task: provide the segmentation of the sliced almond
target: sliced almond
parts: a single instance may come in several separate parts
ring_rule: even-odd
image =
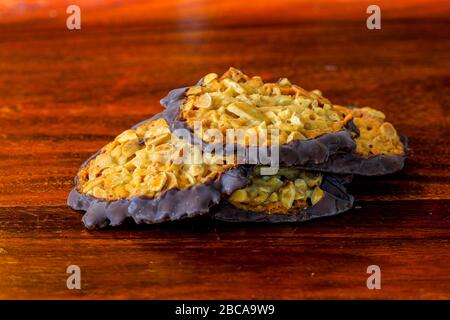
[[[202,165],[199,164],[189,165],[188,173],[193,176],[202,176],[205,170],[205,167]]]
[[[298,131],[293,131],[295,132],[291,132],[288,137],[287,140],[288,143],[295,140],[306,140],[306,137],[303,135]]]
[[[135,131],[133,130],[126,130],[117,137],[116,140],[117,141],[120,143],[124,143],[127,141],[134,140],[138,140],[138,137]]]
[[[104,168],[111,167],[114,163],[113,159],[112,158],[109,154],[105,153],[104,153],[100,155],[95,159],[95,165],[99,167],[98,168],[102,169]]]
[[[242,118],[256,122],[261,122],[266,120],[263,114],[260,112],[255,108],[245,103],[241,102],[236,102],[227,106],[226,109],[230,112]]]
[[[145,144],[149,146],[157,146],[169,142],[171,138],[171,134],[169,133],[164,133],[166,134],[159,135],[155,137],[146,137],[145,140]]]
[[[311,201],[312,205],[314,205],[321,200],[324,194],[323,190],[318,187],[316,187],[313,192],[311,196]]]
[[[203,84],[207,85],[208,84],[212,81],[218,78],[218,75],[215,73],[210,73],[206,75],[203,79]]]
[[[384,135],[389,137],[393,137],[397,136],[397,133],[395,129],[392,125],[392,124],[388,122],[384,122],[380,127],[380,132]]]
[[[229,200],[233,202],[246,202],[248,199],[249,198],[246,190],[244,189],[240,189],[233,192],[234,193],[230,196]]]
[[[192,87],[191,87],[187,90],[186,95],[193,95],[198,94],[202,92],[202,90],[201,86],[194,86]]]
[[[162,172],[152,177],[147,177],[149,178],[147,184],[149,190],[155,192],[162,190],[167,181],[167,177],[166,173]]]
[[[212,98],[210,94],[208,93],[203,93],[203,94],[196,98],[194,105],[199,108],[203,108],[206,109],[211,107],[212,105]]]
[[[180,185],[178,185],[178,180],[175,174],[171,172],[168,172],[167,175],[167,179],[166,188],[169,189],[176,188]]]
[[[241,94],[245,93],[245,89],[235,81],[232,80],[228,78],[224,78],[226,79],[222,80],[223,84],[228,88],[233,89],[233,91],[239,94]]]
[[[102,179],[96,179],[88,182],[83,186],[83,192],[86,193],[95,187],[96,187],[102,184],[105,181]]]
[[[290,122],[294,125],[298,126],[302,125],[302,122],[300,118],[297,113],[293,113],[291,117],[290,118]]]
[[[290,209],[295,199],[295,189],[294,184],[290,180],[286,185],[281,188],[280,189],[279,194],[281,199],[281,203],[286,209]]]

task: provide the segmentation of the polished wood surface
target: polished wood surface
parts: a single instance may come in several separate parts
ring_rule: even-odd
[[[446,1],[381,1],[382,30],[369,31],[366,27],[366,9],[369,2],[342,1],[258,1],[252,5],[242,2],[169,1],[148,3],[140,1],[103,1],[98,8],[82,0],[82,30],[68,31],[65,25],[65,1],[46,2],[28,1],[21,8],[7,1],[0,3],[0,299],[29,298],[114,298],[177,299],[267,298],[284,299],[315,298],[450,298],[450,150],[449,133],[450,83],[450,7]],[[356,178],[350,189],[357,199],[354,210],[339,216],[297,225],[238,225],[217,223],[204,218],[186,222],[154,226],[131,226],[91,232],[84,230],[80,221],[81,215],[65,205],[67,194],[73,186],[73,177],[82,161],[126,128],[162,110],[158,102],[170,89],[191,84],[208,72],[224,72],[230,65],[271,80],[284,76],[308,89],[320,88],[329,99],[338,104],[369,105],[382,109],[400,132],[408,136],[414,153],[403,171],[394,175],[372,178]],[[82,274],[82,290],[66,289],[66,266],[79,264]],[[379,265],[382,272],[382,290],[367,290],[368,265]]]

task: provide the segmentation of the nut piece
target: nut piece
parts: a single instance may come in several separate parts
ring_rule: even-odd
[[[167,176],[166,173],[162,172],[154,176],[146,176],[147,182],[148,187],[150,191],[157,192],[161,190],[164,186],[167,180]]]
[[[119,135],[116,139],[119,143],[124,143],[128,141],[134,140],[138,140],[137,134],[132,130],[127,130],[125,131]]]
[[[202,92],[202,87],[200,86],[193,86],[189,88],[186,93],[188,95],[194,95],[198,94]]]
[[[218,78],[218,75],[215,73],[210,73],[206,75],[203,80],[203,84],[207,85],[208,84],[212,81]]]
[[[241,190],[237,190],[230,196],[229,200],[235,202],[244,202],[248,200],[248,195],[246,190],[244,189],[239,189]]]
[[[196,107],[203,108],[209,108],[212,104],[212,98],[209,93],[204,93],[198,97],[197,98],[194,104]]]
[[[148,145],[155,146],[169,142],[171,138],[171,134],[169,133],[165,133],[167,134],[163,134],[156,136],[150,137],[146,137],[145,140],[145,144]]]
[[[314,205],[322,198],[324,194],[323,190],[318,187],[316,187],[313,192],[311,198],[312,205]]]
[[[380,130],[381,134],[389,137],[393,137],[397,136],[397,133],[395,129],[390,122],[385,122],[380,126]]]
[[[294,184],[290,180],[285,186],[280,189],[281,201],[282,205],[287,209],[291,208],[293,203],[295,199],[295,189]]]
[[[242,118],[256,122],[260,122],[265,121],[265,119],[264,115],[260,113],[257,109],[253,108],[249,105],[245,103],[241,102],[236,102],[229,105],[228,105],[226,109],[230,112]]]

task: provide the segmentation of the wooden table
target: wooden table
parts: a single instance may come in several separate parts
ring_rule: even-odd
[[[449,3],[441,1],[381,1],[382,29],[369,31],[366,27],[368,1],[357,2],[259,1],[252,5],[240,1],[199,3],[167,1],[158,3],[120,2],[93,7],[86,1],[79,1],[82,11],[82,30],[68,31],[65,25],[65,1],[61,0],[50,5],[0,6],[0,183],[0,298],[45,298],[244,299],[249,298],[292,299],[315,298],[450,298],[450,146],[449,142],[450,62]],[[375,178],[357,178],[350,190],[357,199],[355,209],[340,216],[296,225],[228,225],[203,219],[157,226],[131,227],[87,232],[80,222],[81,215],[66,206],[66,197],[73,184],[72,179],[82,161],[126,128],[162,110],[158,102],[171,88],[191,84],[208,72],[224,72],[230,65],[271,80],[284,76],[308,89],[320,88],[334,103],[378,107],[384,111],[400,132],[409,136],[414,153],[403,171],[394,175]],[[67,290],[66,267],[79,264],[82,274],[82,290]],[[367,290],[368,265],[379,265],[382,273],[382,290]]]

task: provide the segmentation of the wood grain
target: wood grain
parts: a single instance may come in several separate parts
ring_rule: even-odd
[[[0,18],[0,299],[31,298],[144,298],[148,299],[211,298],[396,298],[450,298],[450,150],[449,135],[450,75],[450,51],[449,6],[447,2],[412,1],[381,2],[383,13],[382,30],[368,31],[365,24],[367,3],[320,1],[318,9],[307,1],[259,1],[254,7],[235,0],[225,3],[170,1],[164,3],[118,2],[112,7],[85,6],[81,31],[68,31],[65,27],[65,1],[57,1],[49,7],[31,7],[23,12],[4,5]],[[284,76],[308,89],[320,88],[334,103],[382,108],[401,133],[409,136],[414,153],[401,173],[385,177],[357,178],[350,189],[357,199],[356,208],[341,216],[297,225],[228,225],[203,219],[152,227],[125,226],[119,229],[89,232],[82,228],[80,214],[65,206],[66,197],[73,184],[72,179],[82,161],[126,128],[162,110],[158,102],[170,89],[191,84],[208,72],[224,72],[230,65],[271,80]],[[82,271],[82,291],[71,291],[66,288],[66,266],[78,264]],[[382,268],[382,290],[367,290],[366,285],[366,267],[374,263]],[[332,15],[340,7],[342,15]]]

